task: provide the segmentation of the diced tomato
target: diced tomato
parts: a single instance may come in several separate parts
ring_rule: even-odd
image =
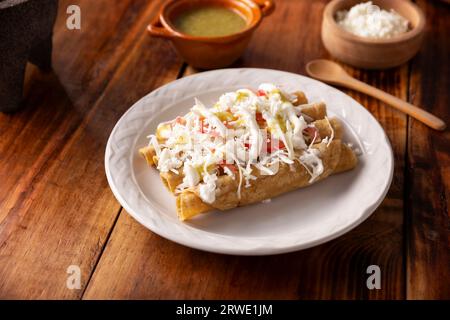
[[[244,147],[248,149],[249,149],[251,145],[249,144],[251,143],[244,143]]]
[[[258,90],[257,92],[257,96],[266,96],[266,92],[263,90]]]
[[[200,131],[201,133],[205,133],[208,131],[206,130],[209,126],[210,125],[204,122],[204,118],[202,119],[200,119]]]
[[[178,116],[175,120],[175,122],[179,124],[184,125],[186,124],[186,120],[182,117]]]

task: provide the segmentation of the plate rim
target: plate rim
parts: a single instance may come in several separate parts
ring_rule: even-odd
[[[385,198],[389,190],[393,180],[395,157],[388,136],[379,122],[368,110],[357,101],[350,96],[336,88],[322,82],[303,75],[281,70],[260,68],[229,68],[206,71],[174,80],[156,88],[133,103],[122,115],[113,128],[109,136],[105,149],[105,153],[104,162],[106,175],[109,186],[115,197],[120,204],[127,212],[130,215],[144,227],[162,237],[184,246],[204,251],[223,254],[251,256],[273,255],[297,251],[307,249],[330,241],[339,237],[353,229],[369,218],[372,214]],[[246,71],[283,73],[288,75],[305,78],[309,81],[315,82],[339,92],[353,101],[381,131],[384,136],[380,140],[390,152],[387,157],[389,161],[389,171],[387,180],[383,190],[377,200],[366,208],[359,217],[344,227],[321,238],[290,246],[265,248],[260,247],[247,250],[239,248],[219,248],[208,245],[208,241],[194,241],[185,237],[179,237],[174,234],[150,225],[131,207],[115,185],[109,163],[112,139],[114,135],[122,123],[126,118],[141,101],[171,86],[178,81],[187,81],[193,78],[200,78],[212,73],[231,72],[244,72]],[[211,233],[183,224],[184,228],[192,229],[201,234],[212,234],[216,237],[227,238],[236,238],[234,237]]]

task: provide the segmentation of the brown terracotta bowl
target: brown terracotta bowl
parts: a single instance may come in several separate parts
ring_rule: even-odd
[[[274,5],[273,0],[171,0],[162,7],[159,14],[153,22],[147,28],[150,35],[157,37],[162,37],[170,39],[180,56],[188,63],[194,67],[202,69],[212,69],[225,67],[231,64],[240,57],[247,46],[255,29],[258,27],[263,17],[272,13],[274,9]],[[215,37],[202,37],[187,35],[177,30],[174,26],[173,21],[183,12],[199,6],[213,6],[211,5],[224,7],[228,8],[238,13],[246,20],[247,24],[245,28],[240,32],[225,36]]]
[[[327,50],[336,58],[341,61],[353,66],[366,69],[382,69],[394,67],[402,64],[409,60],[417,53],[421,46],[424,34],[425,24],[425,16],[418,6],[409,1],[395,0],[372,0],[373,4],[377,5],[381,8],[387,10],[393,9],[405,18],[410,22],[410,30],[403,34],[387,39],[373,39],[361,37],[348,32],[338,25],[335,19],[336,12],[340,10],[347,10],[359,3],[364,2],[361,0],[333,0],[326,6],[323,14],[322,31],[322,41]]]

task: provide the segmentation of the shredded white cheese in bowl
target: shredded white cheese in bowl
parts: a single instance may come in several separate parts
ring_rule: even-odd
[[[367,2],[358,4],[354,6],[349,10],[341,10],[336,13],[336,22],[345,30],[355,35],[367,38],[378,39],[388,39],[407,32],[409,29],[409,21],[392,9],[388,11],[380,8],[379,6],[373,4],[371,0]]]

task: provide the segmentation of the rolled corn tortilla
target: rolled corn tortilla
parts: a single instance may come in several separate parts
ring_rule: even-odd
[[[331,129],[328,122],[325,118],[326,112],[325,113],[319,110],[320,111],[307,111],[311,114],[315,114],[319,117],[324,116],[319,120],[314,121],[313,123],[318,130],[319,134],[322,139],[326,137],[331,137]],[[153,146],[150,145],[139,149],[139,152],[145,159],[150,166],[157,166],[157,159],[156,152]],[[329,121],[334,131],[334,139],[342,139],[343,130],[342,125],[338,119],[332,117]],[[321,108],[320,104],[316,107]]]
[[[334,118],[328,120],[326,119],[317,120],[313,122],[314,126],[315,126],[319,133],[320,139],[316,141],[319,142],[323,139],[327,137],[331,139],[331,138],[333,134],[333,139],[335,139],[339,140],[342,138],[343,134],[343,130],[342,125],[338,119]]]
[[[228,176],[219,176],[217,183],[216,196],[216,200],[211,204],[205,204],[200,198],[198,188],[187,190],[178,195],[177,200],[177,212],[180,219],[183,220],[189,219],[201,213],[205,213],[214,209],[226,210],[259,202],[269,198],[272,198],[293,190],[311,185],[310,180],[310,176],[306,169],[297,162],[291,166],[281,163],[278,172],[274,175],[261,175],[257,169],[254,169],[257,179],[253,181],[250,187],[241,189],[241,197],[239,198],[237,193],[238,181]],[[313,147],[320,150],[324,168],[324,171],[313,183],[317,182],[335,173],[338,168],[340,172],[350,169],[356,165],[356,158],[351,150],[339,140],[335,140],[330,143],[328,147],[324,144],[318,144]]]
[[[162,181],[163,179],[164,184],[169,191],[174,194],[176,190],[176,187],[182,183],[183,181],[183,175],[182,168],[178,169],[179,173],[178,174],[170,171],[168,172],[161,172],[160,174]]]

